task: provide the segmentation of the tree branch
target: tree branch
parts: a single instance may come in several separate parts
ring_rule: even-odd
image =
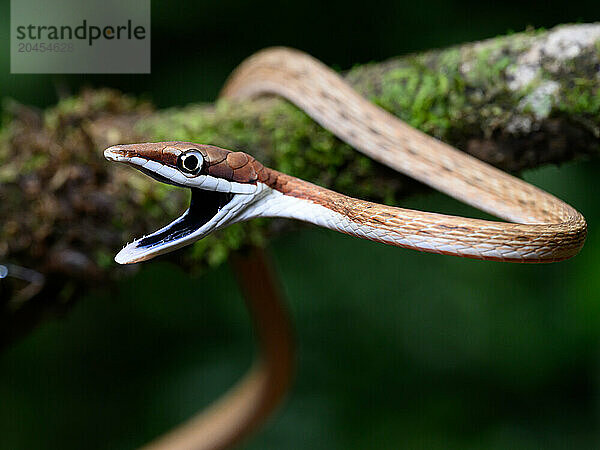
[[[64,100],[44,112],[6,101],[4,125],[0,131],[0,259],[39,271],[47,281],[41,293],[26,301],[12,302],[7,281],[1,279],[3,296],[0,305],[0,346],[28,330],[48,311],[62,310],[83,289],[135,269],[116,268],[111,258],[124,242],[153,230],[186,208],[188,193],[151,180],[135,171],[103,161],[102,150],[110,144],[139,141],[182,140],[210,143],[251,153],[268,166],[350,195],[388,204],[423,187],[360,155],[319,126],[294,106],[273,97],[240,103],[222,102],[156,111],[148,104],[110,90],[95,90]],[[562,26],[548,31],[530,31],[446,49],[395,58],[382,63],[358,66],[345,73],[346,80],[365,96],[416,127],[501,168],[515,172],[549,163],[558,163],[598,153],[600,132],[600,24]],[[289,222],[256,220],[228,228],[171,257],[193,269],[220,264],[230,252],[248,245],[264,245],[269,238],[290,226]]]

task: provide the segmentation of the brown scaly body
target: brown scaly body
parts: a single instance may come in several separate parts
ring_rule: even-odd
[[[266,94],[277,94],[285,97],[300,107],[319,123],[366,155],[466,203],[513,223],[488,221],[398,208],[351,198],[265,167],[249,155],[212,146],[181,142],[147,143],[111,147],[104,154],[110,159],[132,164],[163,181],[192,188],[196,192],[204,190],[218,192],[202,198],[221,200],[224,192],[232,198],[226,203],[217,203],[216,213],[208,222],[194,222],[202,214],[187,212],[181,218],[150,236],[128,245],[123,251],[123,262],[137,262],[180,247],[228,224],[257,217],[288,217],[303,220],[366,239],[429,252],[489,260],[520,262],[551,262],[568,258],[578,253],[585,240],[587,228],[584,217],[572,207],[551,195],[496,169],[412,128],[358,95],[335,73],[309,56],[293,50],[277,48],[255,54],[236,70],[223,90],[223,97],[238,98]],[[188,448],[222,449],[249,433],[277,402],[287,379],[277,367],[280,360],[290,358],[289,336],[285,331],[271,334],[263,345],[267,351],[243,384],[207,414],[155,444],[158,449]],[[269,305],[257,306],[259,330],[270,330],[273,324],[285,321],[285,317],[274,318],[268,313],[278,307],[276,299]],[[181,158],[193,155],[191,168],[181,164]],[[283,342],[284,355],[268,350]],[[198,165],[198,151],[204,161]]]
[[[496,216],[516,223],[492,222],[389,207],[348,198],[314,186],[308,187],[284,177],[279,183],[280,189],[291,182],[287,195],[309,198],[327,207],[354,218],[361,224],[383,229],[392,233],[405,229],[413,235],[427,233],[432,245],[426,251],[485,259],[525,262],[547,262],[561,260],[575,255],[584,243],[587,230],[585,219],[575,209],[551,195],[453,148],[411,127],[360,96],[336,74],[315,59],[298,51],[275,47],[255,54],[238,67],[223,90],[223,97],[242,98],[269,93],[284,96],[307,112],[314,119],[339,137],[370,157],[462,201]],[[436,245],[436,239],[445,240],[441,245]],[[474,251],[464,252],[465,247],[470,247]]]
[[[446,175],[446,170],[435,179],[438,183],[446,181],[446,192],[458,197],[459,189],[479,178],[488,182],[469,187],[478,194],[468,199],[470,203],[501,216],[518,220],[523,223],[495,222],[406,209],[373,203],[349,197],[266,167],[250,155],[242,152],[234,152],[214,146],[184,142],[163,142],[119,146],[122,155],[130,158],[139,157],[167,167],[177,167],[177,159],[187,151],[194,149],[201,153],[204,160],[201,173],[215,178],[243,184],[262,184],[288,198],[298,199],[306,204],[306,208],[301,204],[281,208],[275,213],[268,207],[262,210],[262,215],[294,218],[318,224],[348,234],[383,243],[437,253],[489,260],[516,262],[551,262],[568,258],[577,253],[585,241],[586,225],[582,216],[573,208],[552,196],[526,183],[470,158],[455,161],[456,174]],[[466,179],[455,180],[468,170],[472,164],[472,173],[468,173]],[[446,145],[428,137],[434,145]],[[271,203],[282,203],[281,199],[273,199]],[[459,164],[467,165],[459,170]]]

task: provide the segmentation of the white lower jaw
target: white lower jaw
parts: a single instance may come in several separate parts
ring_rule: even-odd
[[[263,203],[260,201],[274,192],[269,187],[262,183],[257,183],[255,193],[251,194],[234,194],[233,198],[206,223],[190,234],[184,237],[154,247],[146,248],[138,246],[142,238],[138,239],[127,245],[115,256],[115,261],[120,264],[130,264],[145,261],[155,257],[175,250],[201,239],[212,232],[223,228],[229,225],[256,217],[260,215],[260,211],[255,208],[255,205]],[[151,236],[165,230],[184,217],[185,213],[180,218],[166,226],[154,232]]]
[[[192,243],[202,238],[212,232],[230,224],[237,222],[236,218],[238,214],[254,197],[254,195],[235,194],[233,198],[206,223],[193,232],[179,239],[147,248],[139,246],[140,242],[144,237],[133,241],[125,246],[115,257],[115,262],[122,264],[130,264],[144,261],[175,250]],[[168,225],[154,232],[151,236],[169,228],[175,223],[182,220],[186,213]]]

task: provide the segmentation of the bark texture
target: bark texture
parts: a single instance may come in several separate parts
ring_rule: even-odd
[[[88,90],[43,112],[6,100],[0,135],[0,264],[7,262],[33,269],[46,276],[43,291],[29,299],[13,295],[19,287],[14,280],[0,279],[0,347],[31,328],[47,313],[63,310],[76,299],[80,291],[136,269],[116,267],[112,256],[126,241],[154,230],[177,216],[187,207],[188,192],[160,184],[133,170],[104,161],[101,151],[111,144],[141,141],[186,140],[249,152],[265,165],[350,195],[388,204],[424,187],[364,157],[313,122],[301,111],[281,99],[267,98],[239,103],[221,102],[157,111],[149,104],[110,90]],[[598,154],[600,143],[600,24],[563,25],[548,31],[531,31],[356,67],[344,74],[349,83],[366,97],[416,127],[505,170],[512,172]],[[249,244],[262,245],[291,224],[277,221],[259,220],[232,226],[171,257],[195,269],[221,264],[231,252]]]

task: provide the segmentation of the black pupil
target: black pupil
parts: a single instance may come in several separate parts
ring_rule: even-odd
[[[183,160],[183,164],[186,169],[192,171],[196,169],[198,165],[198,160],[196,156],[194,155],[189,155]]]

